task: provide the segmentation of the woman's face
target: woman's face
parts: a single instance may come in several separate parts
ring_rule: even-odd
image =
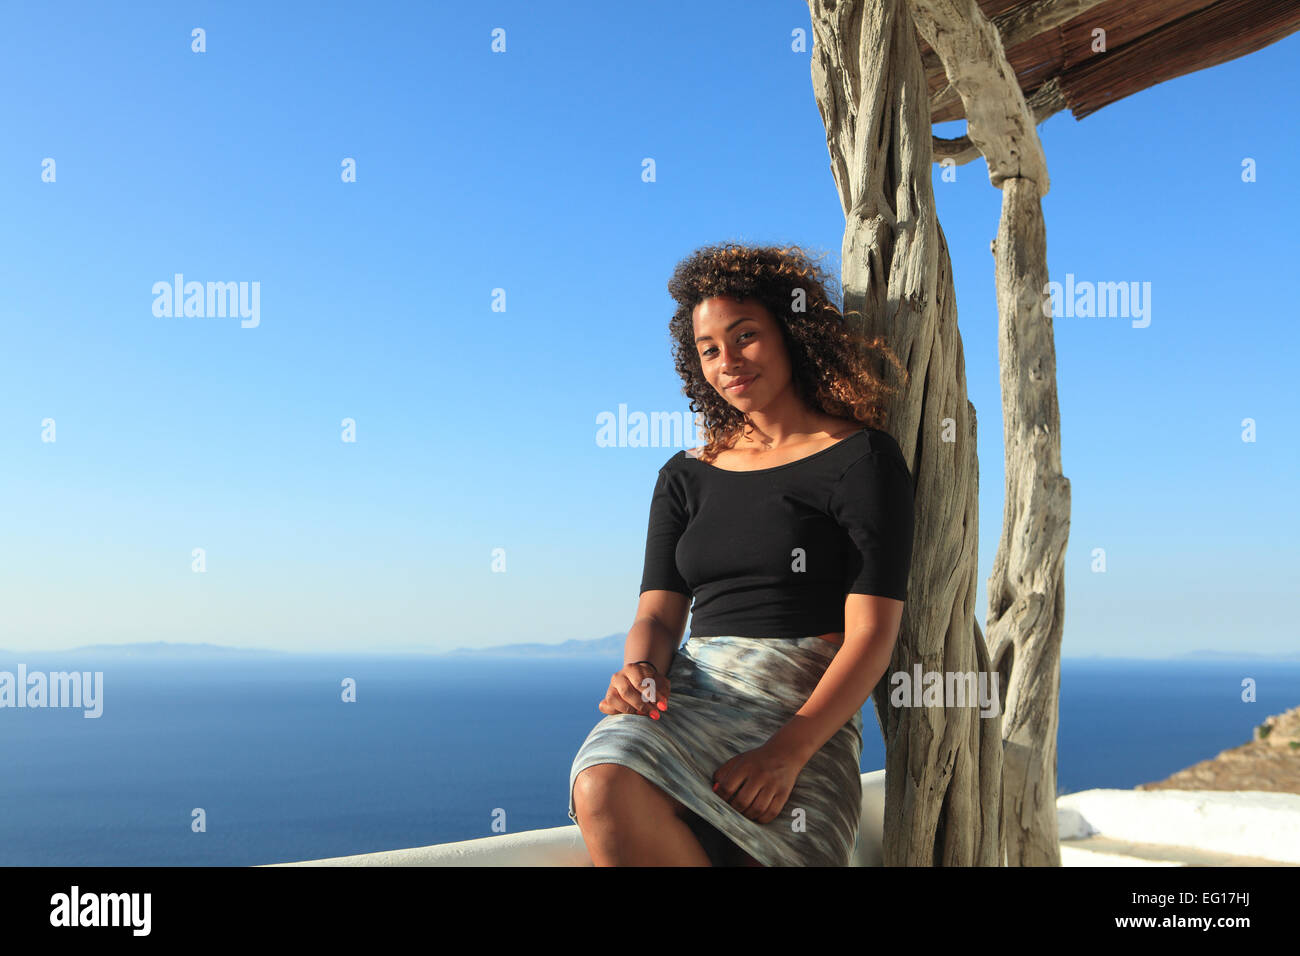
[[[791,380],[791,367],[779,326],[768,310],[754,298],[742,302],[719,296],[704,300],[694,309],[693,320],[696,349],[705,378],[727,402],[744,412],[761,409],[788,386]]]

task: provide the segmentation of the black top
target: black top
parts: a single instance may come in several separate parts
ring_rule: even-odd
[[[914,523],[912,479],[901,450],[891,435],[868,427],[802,459],[782,465],[748,471],[730,471],[705,463],[687,451],[678,451],[660,470],[651,503],[641,590],[666,589],[694,596],[690,636],[797,637],[844,631],[844,600],[848,593],[872,594],[904,600],[909,577]]]

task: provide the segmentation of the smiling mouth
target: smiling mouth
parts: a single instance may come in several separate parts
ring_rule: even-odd
[[[738,381],[730,385],[725,386],[725,390],[742,390],[746,388],[755,380],[757,376],[753,375]]]

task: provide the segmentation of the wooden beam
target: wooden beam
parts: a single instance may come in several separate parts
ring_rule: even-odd
[[[1010,52],[1014,48],[1074,19],[1108,0],[1036,0],[1030,3],[1016,7],[993,17],[991,22],[998,31],[1004,51]],[[931,116],[960,99],[956,89],[949,83],[930,96]],[[942,70],[942,63],[931,50],[925,61],[928,69]]]
[[[1025,178],[1033,181],[1040,196],[1049,190],[1047,167],[1034,119],[1015,74],[1007,60],[998,31],[982,13],[975,0],[908,0],[917,29],[940,57],[947,76],[961,98],[967,119],[969,139],[988,162],[990,182],[999,188],[1007,178]]]
[[[1222,0],[1167,22],[1117,46],[1112,34],[1110,50],[1103,56],[1089,57],[1058,75],[1075,119],[1081,120],[1109,104],[1173,78],[1208,68],[1257,51],[1294,33],[1300,26],[1300,7],[1295,0]]]
[[[1034,0],[1032,2],[1015,7],[994,17],[992,23],[998,30],[1005,49],[1009,50],[1048,31],[1064,24],[1108,0]]]
[[[1066,108],[1067,104],[1057,78],[1053,77],[1028,96],[1026,102],[1033,113],[1036,127],[1056,113]],[[954,138],[933,137],[932,151],[935,162],[940,162],[944,159],[952,159],[956,165],[961,165],[979,158],[981,154],[968,137],[964,135]]]

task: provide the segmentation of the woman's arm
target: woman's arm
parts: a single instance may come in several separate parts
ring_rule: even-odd
[[[844,643],[823,674],[812,694],[791,720],[769,739],[768,747],[789,754],[801,767],[861,708],[888,668],[900,626],[904,601],[873,595],[849,594],[846,598]]]
[[[661,675],[666,675],[683,636],[689,611],[690,597],[677,591],[653,589],[641,593],[634,623],[628,633],[624,653],[624,664],[640,660],[651,660]]]

